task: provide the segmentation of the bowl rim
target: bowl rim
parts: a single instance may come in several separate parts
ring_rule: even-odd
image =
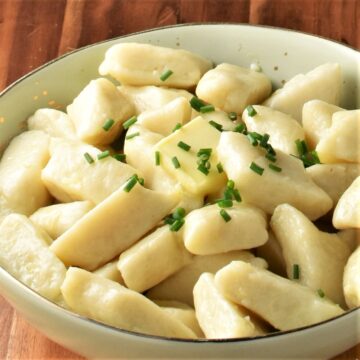
[[[360,310],[360,306],[346,311],[344,313],[332,318],[313,324],[293,329],[282,331],[278,331],[261,336],[236,338],[206,339],[207,338],[191,339],[187,339],[147,334],[119,328],[89,318],[66,309],[44,297],[16,278],[3,267],[0,264],[0,280],[2,275],[14,284],[18,285],[31,295],[41,301],[45,301],[49,305],[58,311],[64,311],[68,315],[83,322],[98,326],[115,333],[123,333],[132,336],[168,342],[168,341],[184,343],[200,344],[211,343],[239,343],[257,341],[261,340],[265,341],[270,338],[284,336],[295,333],[301,332],[318,327],[345,317]],[[152,28],[114,37],[90,44],[84,46],[65,53],[47,62],[17,79],[6,87],[0,93],[0,99],[19,83],[28,78],[52,64],[86,49],[128,37],[141,34],[175,28],[182,27],[223,26],[235,26],[253,28],[261,28],[272,31],[289,32],[312,38],[316,38],[326,42],[333,43],[346,49],[352,51],[360,57],[360,51],[354,47],[350,46],[339,41],[301,31],[273,26],[243,23],[225,22],[193,22],[191,23],[177,24]]]

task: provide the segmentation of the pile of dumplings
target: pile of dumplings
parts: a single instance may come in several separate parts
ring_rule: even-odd
[[[121,329],[172,338],[213,339],[253,337],[310,325],[335,317],[360,304],[360,249],[358,245],[360,222],[360,165],[359,142],[360,110],[346,110],[339,107],[342,83],[341,69],[337,63],[323,64],[305,74],[297,75],[273,93],[271,81],[258,66],[249,68],[225,63],[214,66],[211,61],[188,51],[135,43],[120,43],[109,48],[99,68],[100,77],[91,81],[67,107],[66,112],[48,108],[38,109],[27,121],[28,129],[11,140],[0,161],[0,265],[16,278],[44,297],[78,314]]]

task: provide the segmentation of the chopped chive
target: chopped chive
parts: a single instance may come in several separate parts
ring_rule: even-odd
[[[270,135],[266,133],[262,136],[262,138],[260,142],[260,146],[264,148],[266,148],[268,144],[268,140],[270,139]]]
[[[173,73],[173,71],[169,69],[165,71],[160,75],[160,80],[162,81],[166,81]]]
[[[234,189],[235,184],[233,180],[228,180],[227,183],[227,188],[232,189]]]
[[[218,206],[222,208],[228,208],[233,206],[233,201],[230,199],[222,199],[218,201],[217,202]]]
[[[177,220],[173,218],[172,215],[168,215],[170,216],[166,216],[163,220],[165,224],[171,225]]]
[[[228,116],[231,121],[233,121],[237,120],[237,113],[235,112],[230,112],[229,111]]]
[[[174,132],[180,129],[182,126],[180,123],[177,123],[173,129],[172,132]]]
[[[179,219],[175,220],[175,221],[170,227],[170,231],[176,232],[184,225],[185,221],[183,218],[181,219]]]
[[[205,154],[201,154],[203,155],[198,156],[197,164],[202,164],[208,161],[209,160],[209,156]]]
[[[267,153],[265,156],[267,159],[273,162],[276,162],[276,157],[271,154]]]
[[[197,168],[199,171],[206,175],[210,174],[209,173],[209,169],[203,164],[200,164]]]
[[[160,165],[160,162],[161,156],[159,151],[155,151],[155,165],[158,166]]]
[[[216,122],[211,120],[210,122],[209,120],[209,124],[215,128],[219,131],[221,132],[223,130],[223,126],[220,124]]]
[[[129,135],[128,135],[124,138],[127,140],[129,140],[135,137],[140,135],[140,133],[138,132],[134,132],[136,133],[133,133]]]
[[[125,164],[126,160],[126,154],[116,154],[112,155],[112,157],[121,162],[124,162]]]
[[[297,139],[295,142],[299,156],[302,157],[300,156],[304,155],[308,153],[308,149],[305,140],[303,140]]]
[[[144,186],[145,182],[144,178],[138,178],[138,181],[140,185]]]
[[[89,164],[90,164],[94,163],[94,159],[93,158],[90,154],[86,152],[85,154],[84,152],[84,157]]]
[[[215,107],[214,106],[209,104],[210,105],[205,105],[201,107],[200,108],[200,113],[206,113],[215,111]]]
[[[113,126],[115,122],[113,119],[109,119],[107,120],[106,120],[102,127],[104,129],[102,130],[109,131],[112,126]]]
[[[212,150],[211,148],[203,148],[199,150],[197,154],[198,158],[199,157],[202,155],[207,155],[209,157],[211,156]]]
[[[104,159],[105,158],[109,156],[110,156],[110,154],[109,150],[106,150],[101,153],[97,155],[98,160]]]
[[[177,208],[174,212],[173,215],[172,215],[174,219],[178,220],[184,218],[185,214],[185,209],[181,207]]]
[[[316,151],[314,150],[310,152],[310,153],[315,164],[319,164],[321,163],[318,155]]]
[[[264,171],[264,168],[261,167],[254,162],[253,161],[250,165],[250,169],[254,171],[256,173],[260,175],[262,175]]]
[[[201,164],[201,165],[205,166],[205,168],[209,170],[211,167],[211,163],[208,161],[206,161]]]
[[[226,190],[225,188],[224,195],[224,199],[228,200],[232,200],[233,196],[233,190],[228,188]]]
[[[252,145],[255,146],[259,145],[258,144],[258,142],[256,138],[253,133],[249,133],[248,132],[247,137]]]
[[[274,149],[270,143],[269,142],[266,146],[266,150],[268,154],[275,156],[276,156],[276,153]]]
[[[246,132],[246,128],[244,124],[240,124],[238,125],[234,128],[234,132],[244,133],[245,130]]]
[[[231,220],[231,216],[225,211],[227,210],[221,209],[220,211],[220,215],[221,215],[225,222],[229,222]]]
[[[123,127],[124,129],[128,129],[131,126],[137,122],[137,116],[134,116],[130,118],[123,123]]]
[[[191,146],[187,144],[182,141],[179,141],[177,145],[180,148],[185,151],[189,151],[191,148]]]
[[[177,169],[181,167],[180,163],[176,156],[175,155],[172,159],[172,162],[175,168]]]
[[[326,297],[325,296],[325,294],[323,290],[319,288],[317,291],[318,295],[322,298]]]
[[[241,202],[242,200],[241,196],[238,189],[234,189],[232,190],[233,194],[234,197],[237,202]]]
[[[255,109],[252,105],[248,105],[246,109],[249,116],[252,117],[256,115],[257,113]]]
[[[257,132],[251,132],[251,134],[256,140],[261,141],[263,139],[263,135],[262,135]]]
[[[283,171],[282,170],[282,168],[275,165],[271,163],[270,164],[269,162],[268,167],[274,171],[279,172]]]
[[[300,268],[298,264],[294,264],[293,267],[293,279],[300,279]]]
[[[130,192],[133,187],[135,186],[138,181],[138,176],[135,174],[129,178],[123,189],[126,192]]]
[[[195,96],[193,96],[190,101],[190,104],[192,108],[199,112],[200,112],[201,107],[203,107],[207,105],[206,103]]]
[[[219,174],[223,172],[224,171],[223,168],[222,164],[220,163],[219,162],[216,166]]]

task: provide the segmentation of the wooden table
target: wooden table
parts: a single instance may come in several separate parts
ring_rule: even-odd
[[[331,38],[360,49],[360,31],[356,22],[360,15],[360,0],[355,0],[0,0],[0,90],[24,74],[52,59],[73,49],[105,39],[150,28],[179,23],[198,22],[237,22],[269,25],[299,30]],[[34,359],[38,360],[53,359],[81,359],[81,358],[50,341],[30,326],[0,297],[0,359]],[[360,358],[360,345],[335,359],[353,359]]]

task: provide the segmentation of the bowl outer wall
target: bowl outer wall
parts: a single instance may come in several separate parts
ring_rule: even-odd
[[[116,43],[133,41],[165,46],[184,48],[198,53],[212,60],[216,63],[227,62],[249,67],[252,62],[259,63],[263,70],[273,81],[275,87],[281,86],[281,80],[287,80],[297,73],[309,71],[316,66],[326,62],[339,62],[343,70],[344,84],[341,106],[349,109],[360,107],[359,85],[360,81],[360,56],[359,52],[337,43],[313,36],[286,30],[246,25],[215,24],[177,26],[153,30],[131,35],[90,46],[67,55],[44,66],[40,70],[36,70],[13,84],[0,95],[0,117],[5,120],[0,126],[0,147],[23,129],[24,122],[37,108],[49,106],[49,101],[64,105],[68,104],[91,79],[98,77],[97,69],[107,48]],[[341,352],[354,345],[360,340],[359,309],[333,321],[303,330],[257,340],[241,341],[197,343],[167,340],[150,337],[138,336],[116,330],[65,312],[37,295],[0,269],[0,291],[30,322],[50,338],[74,351],[91,358],[108,358],[112,357],[125,358],[179,358],[183,357],[214,358],[246,357],[251,358],[327,358]]]

